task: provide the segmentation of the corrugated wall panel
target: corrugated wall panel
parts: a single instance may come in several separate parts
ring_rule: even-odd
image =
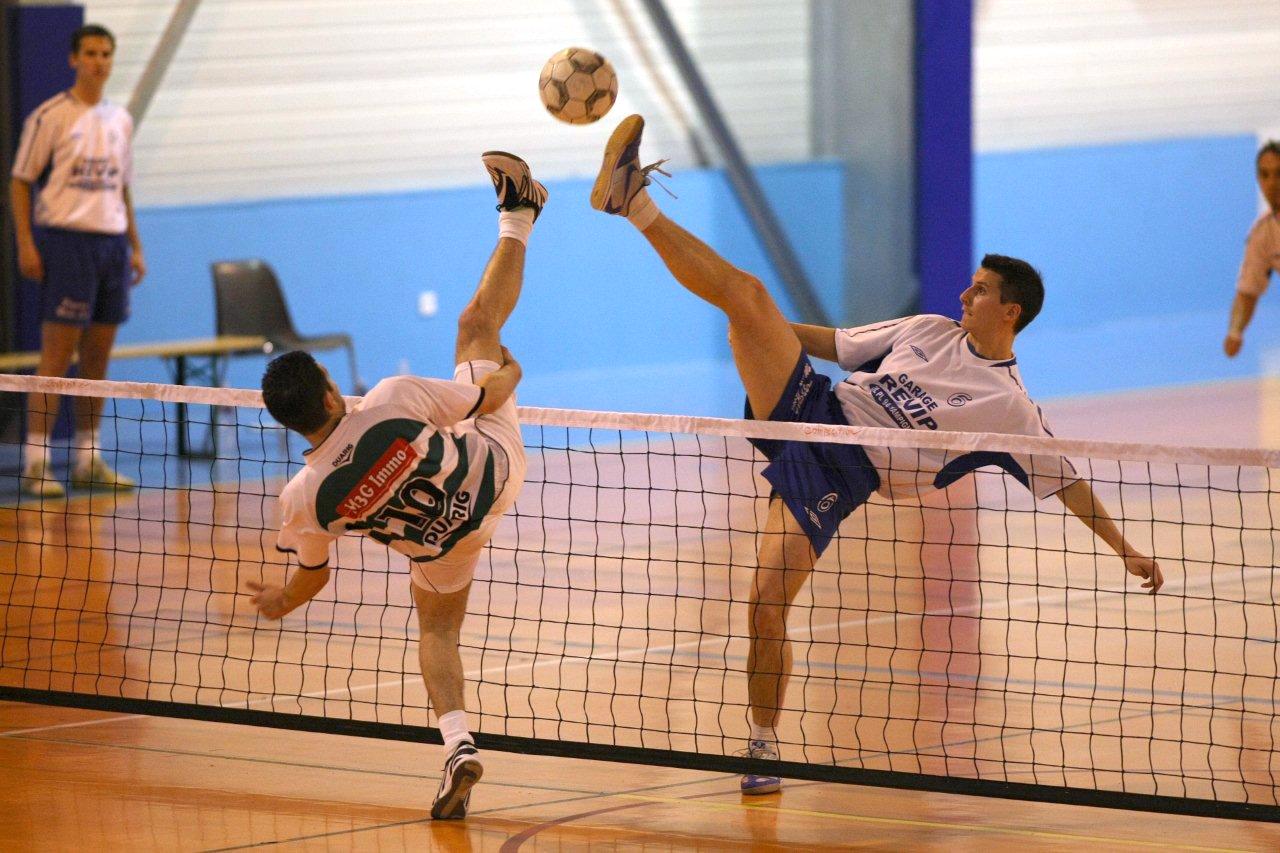
[[[147,205],[416,189],[482,181],[477,154],[490,147],[519,151],[547,178],[594,174],[603,141],[618,119],[635,110],[650,120],[645,154],[690,163],[695,159],[679,117],[693,115],[663,48],[633,0],[564,0],[465,2],[310,0],[204,0],[137,135],[137,199]],[[668,6],[751,159],[760,162],[800,159],[809,154],[808,4],[782,0],[680,0]],[[536,96],[537,74],[548,55],[572,43],[590,46],[609,56],[619,71],[622,92],[612,115],[593,127],[572,127],[549,119]],[[150,0],[99,0],[87,4],[87,17],[113,28],[121,42],[110,96],[127,101],[174,5]],[[660,80],[675,96],[675,109],[660,95]]]
[[[1151,139],[1164,137],[1248,133],[1276,122],[1280,102],[1280,2],[1265,0],[984,0],[978,3],[975,25],[975,140],[978,150],[1000,150]]]

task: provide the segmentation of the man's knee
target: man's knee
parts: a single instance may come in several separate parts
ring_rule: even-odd
[[[500,330],[499,325],[492,316],[473,300],[463,309],[458,319],[457,338],[460,345],[473,342],[482,342],[491,339],[496,340]]]

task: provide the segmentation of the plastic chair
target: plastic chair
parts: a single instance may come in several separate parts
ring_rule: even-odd
[[[341,348],[346,349],[355,393],[364,394],[365,387],[358,374],[354,348],[350,335],[345,333],[331,333],[319,335],[302,335],[294,328],[277,275],[269,264],[260,259],[213,262],[212,273],[215,287],[216,329],[218,335],[252,335],[265,337],[264,353],[295,350],[323,351]]]

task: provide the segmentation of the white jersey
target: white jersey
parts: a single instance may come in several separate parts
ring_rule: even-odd
[[[132,182],[132,162],[131,143],[133,121],[126,109],[104,99],[91,106],[77,99],[68,91],[49,99],[32,112],[25,121],[12,172],[13,177],[34,185],[48,168],[48,179],[36,196],[33,218],[37,225],[104,234],[123,234],[127,229],[128,222],[123,190]]]
[[[1259,297],[1268,287],[1270,275],[1273,271],[1280,273],[1280,216],[1274,213],[1268,213],[1257,220],[1252,227],[1246,240],[1244,256],[1239,275],[1236,289],[1238,293]]]
[[[300,565],[315,569],[328,563],[330,544],[347,531],[361,532],[420,563],[435,560],[481,526],[506,482],[510,468],[506,455],[477,430],[472,417],[483,398],[482,389],[471,383],[403,376],[381,381],[351,409],[327,438],[307,454],[306,466],[288,482],[280,496],[282,522],[276,549],[297,554]]]
[[[920,315],[836,332],[837,361],[850,375],[834,389],[846,418],[852,425],[1044,436],[1051,435],[1038,406],[1026,395],[1014,359],[994,360],[979,356],[956,321],[937,315]],[[879,492],[890,499],[910,497],[944,486],[979,467],[994,465],[1007,471],[1042,499],[1079,478],[1066,458],[921,449],[880,448],[866,444],[864,448],[882,479]]]

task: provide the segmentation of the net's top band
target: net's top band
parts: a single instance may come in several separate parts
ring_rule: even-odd
[[[601,412],[522,406],[518,408],[521,422],[526,424],[575,428],[661,432],[696,435],[826,442],[895,448],[947,450],[959,452],[988,451],[1126,461],[1280,469],[1280,450],[1187,446],[1049,438],[990,433],[938,432],[885,428],[738,420],[720,418],[617,412]],[[153,400],[165,402],[264,409],[261,392],[256,390],[20,375],[0,373],[0,391]],[[348,396],[350,403],[360,398]]]

